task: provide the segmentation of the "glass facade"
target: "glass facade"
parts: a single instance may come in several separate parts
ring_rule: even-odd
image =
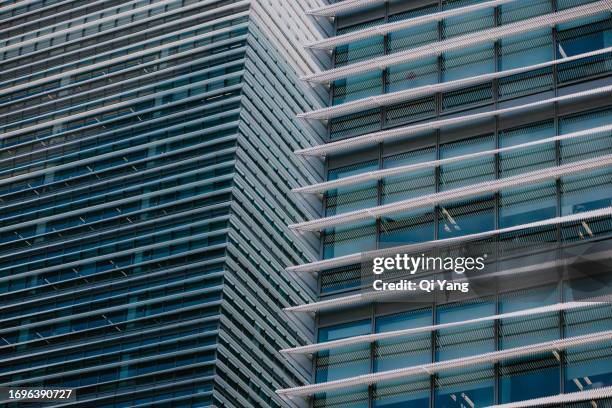
[[[326,177],[303,194],[320,193],[322,209],[320,218],[293,227],[321,237],[321,260],[294,266],[300,274],[315,274],[319,282],[319,299],[293,308],[294,314],[315,313],[319,333],[312,345],[285,352],[312,358],[314,370],[311,385],[280,390],[281,394],[306,400],[314,407],[455,408],[487,407],[522,401],[525,406],[608,406],[612,401],[612,369],[608,331],[612,321],[612,307],[606,302],[590,306],[581,301],[591,295],[611,295],[610,277],[575,279],[560,277],[555,282],[533,283],[509,290],[502,285],[477,299],[455,300],[443,295],[417,302],[390,302],[374,291],[361,263],[371,254],[391,254],[394,247],[404,246],[425,252],[450,240],[515,246],[521,254],[543,245],[566,249],[585,244],[610,245],[612,234],[612,175],[609,164],[601,164],[612,155],[611,38],[612,18],[609,6],[584,14],[579,11],[597,1],[523,0],[504,2],[434,0],[418,1],[383,0],[357,4],[339,1],[312,12],[330,18],[336,29],[330,40],[310,45],[332,51],[332,68],[307,78],[311,82],[330,86],[329,108],[303,114],[307,118],[327,125],[327,142],[295,153],[320,157],[326,163]],[[570,10],[576,14],[556,24],[539,24],[543,17],[554,19]],[[535,259],[528,265],[536,276],[541,264]],[[482,41],[479,36],[495,32],[491,41]],[[561,395],[558,403],[540,400]],[[596,336],[598,340],[583,342],[583,336]],[[531,28],[505,32],[519,25]],[[535,352],[522,353],[528,347],[538,348]],[[554,342],[570,345],[555,349]],[[594,389],[603,397],[590,396]]]
[[[281,307],[312,299],[311,283],[292,280],[280,272],[287,265],[305,261],[314,249],[294,241],[285,224],[305,219],[312,210],[289,199],[290,188],[314,176],[318,167],[300,166],[288,157],[292,151],[320,137],[294,116],[316,106],[318,98],[296,79],[313,70],[318,61],[289,54],[300,39],[316,39],[316,31],[305,26],[303,6],[280,10],[270,3],[231,0],[35,1],[5,2],[0,9],[0,279],[0,384],[4,387],[75,388],[76,400],[44,403],[0,401],[1,406],[132,407],[280,407],[284,402],[274,391],[281,386],[300,384],[310,371],[286,361],[278,351],[282,346],[299,344],[312,328],[309,323],[285,318]],[[278,25],[293,21],[292,29],[279,36]]]

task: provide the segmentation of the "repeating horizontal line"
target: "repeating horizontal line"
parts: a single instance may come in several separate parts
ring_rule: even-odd
[[[612,46],[601,49],[568,57],[545,62],[529,66],[475,76],[441,83],[432,84],[405,90],[373,96],[304,113],[298,114],[299,118],[311,120],[327,120],[342,116],[403,102],[413,99],[434,94],[438,92],[442,92],[454,90],[469,86],[480,84],[485,82],[527,72],[560,65],[566,63],[597,56],[612,52]]]
[[[360,263],[364,257],[368,257],[383,256],[400,252],[418,251],[424,249],[443,246],[461,242],[466,242],[517,231],[586,220],[594,218],[604,217],[612,215],[612,207],[606,207],[600,209],[562,216],[510,227],[471,234],[421,243],[399,246],[388,249],[382,249],[366,252],[361,252],[334,258],[321,260],[310,263],[287,267],[287,271],[292,272],[317,272],[328,269]],[[290,310],[302,311],[303,305],[292,308]],[[358,298],[362,294],[352,295]]]
[[[612,0],[602,0],[596,2],[549,14],[505,25],[471,33],[429,44],[355,63],[347,66],[335,68],[302,77],[306,81],[316,83],[327,83],[344,78],[376,70],[381,70],[394,65],[420,59],[427,56],[431,56],[456,49],[461,49],[471,45],[475,45],[546,27],[550,27],[562,23],[608,11],[612,8]]]

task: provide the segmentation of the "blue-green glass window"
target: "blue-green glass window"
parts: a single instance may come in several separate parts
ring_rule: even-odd
[[[560,10],[565,10],[565,9],[574,7],[586,4],[587,3],[591,3],[598,0],[556,0],[557,9]]]
[[[558,339],[560,335],[560,319],[559,312],[550,312],[542,314],[535,314],[530,316],[507,318],[501,319],[499,323],[499,349],[508,349]],[[504,294],[500,295],[499,306],[499,313],[503,314],[555,304],[559,302],[559,287],[555,285]]]
[[[513,359],[507,360],[501,363],[499,369],[500,377],[499,381],[500,403],[506,403],[526,400],[548,396],[556,395],[560,393],[560,355],[556,352],[545,352],[533,357]]]
[[[566,350],[565,379],[565,392],[573,392],[593,389],[612,385],[612,343],[608,341],[585,346],[573,347]],[[572,337],[612,330],[612,306],[607,301],[599,305],[564,310],[564,333],[566,337]],[[604,296],[609,296],[612,285],[612,277],[602,271],[606,270],[605,266],[598,275],[586,276],[564,282],[564,294],[566,301],[586,301],[593,297]]]
[[[382,35],[377,37],[370,38],[363,40],[357,41],[337,47],[335,54],[335,66],[337,67],[354,63],[376,57],[384,54],[384,38]]]
[[[612,44],[612,26],[609,12],[567,23],[561,24],[557,27],[557,54],[558,58],[568,57],[608,47]]]
[[[606,341],[587,346],[573,347],[566,351],[565,380],[565,392],[568,393],[591,390],[604,387],[608,387],[612,385],[612,341]]]
[[[418,170],[412,170],[407,173],[384,178],[382,182],[382,200],[383,204],[417,197],[434,193],[435,191],[435,167],[430,167]],[[434,146],[427,148],[387,157],[383,159],[383,168],[394,168],[402,166],[408,166],[435,161],[436,155]]]
[[[393,53],[408,49],[415,48],[427,44],[433,43],[438,41],[438,23],[432,22],[405,29],[392,32],[388,34],[388,53]],[[400,68],[398,69],[390,68],[390,72],[395,70],[395,73],[404,72],[405,76],[411,86],[406,86],[409,88],[425,84],[427,75],[425,72],[429,73],[428,69],[417,68],[426,66],[429,62],[424,64],[420,63],[412,64],[408,63],[405,69]],[[430,5],[389,15],[388,22],[392,23],[434,13],[438,11],[437,5]],[[391,10],[395,6],[406,7],[405,2],[395,0],[396,5],[394,5],[392,0],[389,6]],[[435,62],[433,65],[433,73],[438,73]],[[436,81],[437,74],[432,79]],[[396,82],[398,78],[395,78],[393,82]]]
[[[440,190],[447,190],[495,179],[495,161],[493,155],[486,155],[478,158],[463,160],[453,163],[440,166]],[[461,156],[478,152],[491,150],[495,149],[495,142],[493,134],[479,137],[447,143],[440,146],[440,159],[446,159]]]
[[[436,57],[426,57],[418,60],[392,66],[387,69],[387,77],[386,92],[393,92],[434,84],[438,82],[438,63]]]
[[[518,0],[513,2],[499,6],[499,18],[502,25],[542,15],[553,12],[551,0]]]
[[[341,348],[323,351],[319,352],[316,359],[317,363],[316,378],[317,383],[329,381],[356,376],[362,374],[368,373],[370,369],[370,344],[366,343]],[[357,336],[371,333],[371,323],[369,319],[359,321],[319,328],[318,335],[318,342],[324,342]]]
[[[369,182],[356,184],[327,191],[326,196],[326,215],[328,216],[358,209],[376,206],[378,202],[377,193],[377,181],[367,181]],[[328,171],[328,180],[336,180],[374,170],[378,169],[378,165],[377,161],[369,161],[367,162],[348,166]]]
[[[459,369],[454,369],[438,374],[435,379],[435,408],[442,408],[486,407],[494,404],[494,370],[492,365],[480,365]]]
[[[557,195],[555,182],[548,182],[512,189],[504,189],[500,191],[499,204],[499,228],[504,228],[524,224],[555,217],[557,208]]]
[[[566,134],[601,126],[608,125],[612,119],[612,109],[603,109],[590,112],[566,116],[559,118],[559,128],[561,134]]]
[[[368,73],[350,77],[335,81],[333,88],[333,104],[335,105],[367,97],[381,94],[383,92],[382,73],[378,71]]]
[[[438,33],[437,22],[420,25],[401,30],[395,31],[388,34],[388,41],[389,53],[397,52],[402,50],[414,48],[426,44],[436,42],[438,41]]]
[[[564,282],[564,301],[588,301],[598,297],[605,297],[610,295],[612,284],[612,275],[606,272],[609,268],[609,264],[605,264],[606,266],[601,268],[597,268],[596,273],[587,274],[584,276],[579,275],[573,279]],[[567,321],[566,333],[568,336],[573,335],[578,335],[593,332],[594,326],[597,330],[601,330],[600,325],[592,326],[593,319],[580,319],[580,308],[573,311],[566,311],[566,317],[571,319]],[[569,318],[574,312],[576,317]],[[592,315],[588,312],[585,316]],[[608,316],[607,313],[601,316]]]
[[[378,341],[375,346],[375,353],[374,370],[378,372],[430,363],[432,355],[431,348],[431,332],[417,334]],[[431,309],[425,309],[376,318],[376,332],[380,333],[399,330],[431,326],[433,322]]]
[[[423,374],[424,375],[414,376],[406,380],[384,381],[376,384],[373,392],[372,405],[373,408],[429,408],[430,382],[430,376]]]
[[[518,149],[500,153],[499,169],[500,177],[506,177],[554,166],[556,165],[556,150],[554,142]],[[555,136],[555,129],[553,121],[551,120],[532,125],[504,130],[499,132],[499,140],[500,148],[510,147],[548,138]]]
[[[434,212],[432,207],[425,209],[421,209],[403,213],[386,216],[381,219],[381,224],[379,240],[379,244],[381,248],[391,247],[400,245],[430,241],[434,239]]]
[[[573,214],[612,206],[612,168],[588,172],[583,172],[577,175],[567,176],[561,178],[561,211],[562,215]]]
[[[486,8],[486,9],[475,11],[457,16],[446,18],[443,22],[443,38],[449,38],[461,35],[484,30],[495,26],[494,8]],[[480,2],[480,0],[445,0],[443,3],[443,9],[446,10],[472,5]]]
[[[456,327],[438,330],[436,337],[436,361],[442,361],[472,356],[494,351],[495,350],[494,327],[493,321],[486,321],[484,322],[461,325]],[[454,322],[459,322],[488,316],[495,315],[495,303],[491,301],[480,301],[478,302],[472,302],[446,305],[438,307],[436,311],[437,324],[442,324]]]
[[[561,162],[566,163],[583,160],[612,153],[612,139],[609,132],[605,132],[587,136],[565,140],[560,142],[561,154]],[[605,109],[596,111],[563,117],[559,119],[559,130],[561,134],[567,134],[599,127],[607,125],[612,122],[612,109]]]
[[[560,144],[561,150],[560,159],[562,164],[585,160],[601,156],[612,154],[612,132],[608,130],[609,131],[600,132],[586,136],[566,140],[562,140]]]
[[[491,44],[483,44],[454,51],[444,52],[443,57],[442,76],[444,81],[449,81],[467,78],[479,75],[495,72],[495,59],[494,46]]]
[[[486,195],[455,203],[440,205],[438,212],[438,230],[439,238],[442,239],[493,230],[495,226],[494,220],[495,216],[495,205],[493,195]]]
[[[326,259],[375,249],[376,243],[376,224],[373,222],[367,222],[356,225],[343,226],[327,229],[324,235],[324,257]]]
[[[596,333],[605,331],[612,330],[612,306],[608,303],[602,303],[601,305],[577,308],[564,311],[564,331],[565,337],[570,337]],[[598,280],[593,279],[592,283],[602,285]],[[610,287],[606,287],[607,295],[609,295]],[[583,299],[577,300],[582,301]]]
[[[353,42],[340,46],[335,49],[335,66],[337,67],[353,63],[378,56],[383,55],[384,51],[384,36],[375,37]],[[337,29],[337,35],[342,35],[361,30],[384,23],[384,19],[378,19]]]
[[[314,395],[313,408],[369,408],[369,401],[368,403],[369,396],[368,387],[361,386],[359,387],[355,387],[345,388],[338,391],[332,391]]]
[[[501,70],[508,70],[516,68],[534,65],[551,60],[553,56],[553,45],[552,32],[550,29],[535,30],[522,34],[500,40],[500,66]],[[542,78],[534,78],[527,84],[533,88],[537,88]],[[550,1],[546,1],[550,6]]]

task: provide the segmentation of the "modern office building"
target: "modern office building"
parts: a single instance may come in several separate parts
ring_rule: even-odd
[[[312,344],[282,350],[288,359],[313,361],[312,379],[306,384],[277,391],[289,402],[304,400],[316,408],[469,408],[492,406],[510,408],[542,406],[599,408],[612,405],[612,309],[606,296],[611,294],[612,200],[612,2],[597,0],[344,0],[309,10],[314,20],[332,22],[335,35],[306,44],[312,55],[327,53],[332,56],[333,66],[302,78],[316,89],[330,88],[329,106],[302,113],[301,119],[327,126],[326,142],[295,151],[309,162],[325,162],[326,178],[295,190],[309,200],[320,199],[321,216],[290,226],[305,237],[320,237],[320,258],[288,268],[294,277],[317,277],[319,298],[287,308],[297,316],[316,315],[317,335]],[[511,277],[485,295],[457,300],[440,291],[432,298],[396,298],[388,292],[373,290],[363,263],[379,254],[428,253],[468,244],[487,245],[502,252],[495,277]],[[576,262],[582,275],[560,274],[558,278],[543,282],[531,280],[544,272],[573,269],[562,262]],[[565,253],[588,254],[586,265],[579,256],[543,260],[539,255],[546,247]],[[503,262],[514,259],[511,255],[522,258],[521,269]],[[430,277],[447,276],[435,271]]]
[[[292,304],[309,302],[314,293],[310,281],[289,278],[283,268],[311,259],[314,249],[296,238],[286,225],[315,217],[315,206],[291,199],[290,189],[313,182],[322,168],[293,160],[292,151],[319,143],[321,124],[307,125],[294,116],[320,106],[320,97],[297,78],[314,72],[319,60],[300,51],[300,44],[320,38],[321,27],[306,16],[305,9],[322,6],[322,1],[240,0],[26,0],[1,2],[0,19],[0,387],[75,388],[76,399],[43,403],[47,407],[280,407],[283,399],[274,390],[305,383],[310,370],[287,361],[278,350],[301,344],[313,333],[312,325],[281,310]],[[2,400],[2,407],[40,407],[41,403]]]

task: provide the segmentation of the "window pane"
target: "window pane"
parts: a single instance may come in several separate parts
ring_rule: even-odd
[[[553,56],[553,49],[552,32],[549,28],[542,30],[537,30],[516,36],[501,40],[501,47],[500,51],[501,57],[501,70],[508,70],[516,68],[534,65],[551,60]]]
[[[437,23],[430,23],[421,25],[389,33],[389,53],[392,53],[407,49],[414,48],[428,43],[432,43],[438,41],[438,36]]]
[[[479,366],[453,370],[439,374],[435,380],[436,387],[435,394],[435,408],[442,408],[486,407],[494,404],[494,371],[492,365]]]
[[[384,54],[384,37],[380,36],[350,43],[336,48],[335,59],[335,66],[338,67],[369,59],[375,57],[380,56]]]
[[[493,230],[494,228],[494,200],[492,196],[486,196],[453,204],[440,206],[438,215],[439,225],[438,230],[440,239],[442,239]]]
[[[360,99],[370,96],[378,95],[382,93],[382,75],[380,71],[376,71],[369,73],[360,75],[335,81],[333,88],[334,93],[333,103],[334,105]]]
[[[500,154],[500,177],[506,177],[518,174],[537,170],[556,165],[556,153],[555,142],[548,143],[501,153]],[[554,137],[555,133],[553,120],[533,125],[516,128],[500,131],[499,138],[500,147],[504,148],[523,144],[538,140]]]
[[[386,216],[381,219],[380,244],[380,248],[385,248],[400,245],[430,241],[434,239],[434,218],[433,207],[425,210],[422,209],[406,213],[398,214],[390,216]]]
[[[558,58],[563,58],[609,47],[612,43],[612,30],[609,16],[607,19],[578,27],[564,30],[561,26],[557,36],[558,39],[557,52]]]
[[[518,0],[508,4],[504,4],[499,7],[500,13],[500,20],[501,24],[505,24],[549,13],[553,12],[551,0]]]
[[[424,333],[378,341],[376,347],[374,369],[376,371],[385,371],[400,368],[430,363],[432,358],[431,345],[431,332]],[[432,311],[429,309],[414,311],[388,316],[380,317],[376,319],[376,332],[378,333],[405,329],[432,326]]]
[[[393,92],[438,83],[438,67],[437,58],[430,57],[393,66],[388,68],[387,83],[387,92]]]
[[[472,356],[494,351],[495,345],[493,326],[493,320],[479,323],[464,325],[452,328],[438,330],[436,341],[436,361],[442,361]],[[437,319],[437,324],[441,324],[469,320],[487,316],[495,315],[495,302],[471,302],[469,303],[446,305],[438,307],[436,315]]]
[[[499,215],[499,228],[504,228],[556,217],[557,201],[556,183],[552,182],[548,182],[515,189],[500,190]]]
[[[435,167],[431,167],[421,170],[411,171],[408,173],[384,178],[382,182],[382,201],[384,204],[430,194],[435,192]],[[388,157],[383,160],[383,168],[393,168],[403,166],[409,166],[428,162],[435,161],[435,147],[414,151]]]
[[[606,169],[597,171],[584,173],[574,176],[561,177],[561,195],[562,215],[572,214],[608,207],[612,205],[612,169]]]
[[[556,352],[547,352],[532,358],[524,358],[505,361],[500,364],[500,379],[499,383],[500,391],[500,403],[506,403],[513,402],[560,394],[560,371],[559,354]]]
[[[326,230],[324,237],[324,257],[325,259],[371,250],[375,248],[376,244],[376,225],[374,222],[362,223],[364,224],[338,227]]]
[[[440,166],[440,190],[446,190],[482,182],[494,179],[495,173],[494,155],[487,155],[474,159],[469,159],[454,163]],[[495,143],[493,135],[489,135],[480,137],[443,144],[440,148],[440,158],[445,159],[483,151],[493,150],[495,147]]]
[[[334,391],[317,394],[314,397],[313,408],[369,408],[368,397],[368,387],[352,387],[354,388],[343,389],[339,391]]]
[[[499,328],[499,349],[508,349],[558,339],[560,335],[560,317],[559,311],[529,316],[500,319]],[[559,289],[555,286],[520,291],[502,295],[499,302],[500,313],[509,313],[559,303]]]
[[[327,191],[326,196],[326,216],[333,215],[364,208],[376,206],[378,202],[377,195],[377,181],[369,181],[369,182],[352,185]],[[335,180],[351,176],[378,169],[378,163],[375,161],[368,162],[344,167],[328,171],[328,180]]]
[[[443,77],[443,81],[449,81],[472,77],[475,76],[495,72],[495,66],[494,49],[493,45],[486,44],[471,47],[463,50],[453,51],[447,52],[443,54],[443,68],[442,73]]]
[[[316,360],[317,364],[316,379],[317,383],[355,376],[369,372],[370,362],[370,343],[330,350],[322,351],[317,354]],[[371,323],[368,319],[360,321],[320,328],[318,334],[318,342],[325,342],[371,333]]]
[[[428,375],[415,376],[403,381],[381,382],[375,385],[373,396],[372,407],[377,408],[429,408],[430,378]]]
[[[560,134],[566,134],[602,126],[609,125],[612,120],[612,109],[604,109],[595,111],[566,116],[559,119],[559,126]]]
[[[482,10],[465,13],[461,15],[447,18],[443,22],[443,38],[449,38],[478,31],[482,31],[495,25],[494,8],[488,8]],[[443,2],[444,10],[454,9],[460,7],[464,7],[481,2],[478,0],[447,0]]]

